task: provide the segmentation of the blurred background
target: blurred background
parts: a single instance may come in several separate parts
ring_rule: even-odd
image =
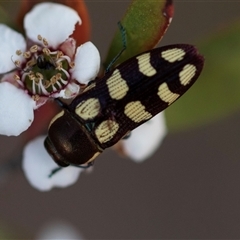
[[[12,238],[19,239],[36,239],[42,228],[52,221],[63,221],[73,226],[83,239],[240,239],[240,169],[240,148],[239,144],[240,136],[240,104],[239,110],[235,109],[214,119],[214,121],[204,121],[190,127],[170,132],[159,149],[151,158],[140,164],[119,156],[111,149],[104,152],[97,160],[93,170],[90,174],[86,173],[81,174],[77,183],[70,187],[62,189],[54,189],[49,192],[40,192],[30,186],[20,168],[15,169],[0,176],[0,231],[4,234],[2,239]],[[240,3],[236,1],[176,1],[174,18],[160,45],[165,45],[175,43],[187,43],[196,45],[201,49],[201,44],[240,19]],[[91,20],[92,32],[91,40],[98,48],[104,59],[113,35],[117,28],[117,23],[122,17],[130,1],[95,1],[85,0]],[[9,138],[0,136],[0,162],[5,163],[14,157],[22,144],[20,138]],[[207,79],[201,76],[193,88],[198,95],[199,102],[194,103],[194,107],[188,115],[182,117],[187,120],[192,115],[209,107],[206,100],[205,92],[197,90],[201,83],[207,88],[210,81],[215,81],[217,89],[218,79]],[[17,13],[18,1],[0,1],[1,4],[6,5],[13,16]],[[229,60],[225,55],[215,55],[216,59],[222,59],[219,66],[211,71],[218,73]],[[227,95],[224,88],[218,97],[224,102]],[[229,77],[224,83],[227,89],[233,79]],[[208,63],[207,52],[201,52],[205,55],[207,67]],[[213,97],[208,99],[211,107],[211,101],[218,101]],[[240,61],[240,51],[239,58],[236,62],[235,71]],[[240,80],[240,71],[235,80]],[[230,46],[234,51],[235,45]],[[214,48],[213,43],[209,48]],[[201,101],[207,104],[202,105]]]

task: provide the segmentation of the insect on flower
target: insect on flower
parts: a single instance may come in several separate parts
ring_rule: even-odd
[[[201,73],[204,62],[203,56],[199,55],[195,47],[185,44],[177,44],[162,47],[151,50],[131,58],[120,65],[111,71],[106,73],[104,77],[99,80],[92,81],[87,88],[68,105],[61,103],[63,110],[53,118],[49,126],[48,135],[45,141],[45,147],[54,160],[59,166],[64,167],[70,165],[74,165],[78,166],[84,164],[91,165],[94,159],[105,149],[114,145],[132,130],[144,123],[169,106],[186,92],[193,84]]]

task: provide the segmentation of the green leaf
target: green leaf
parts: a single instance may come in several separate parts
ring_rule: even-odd
[[[207,39],[198,46],[199,52],[205,56],[205,65],[202,73],[194,86],[179,100],[166,110],[166,114],[167,124],[170,130],[178,130],[186,128],[199,126],[216,120],[227,115],[240,108],[240,29],[240,22],[236,22]]]
[[[112,67],[138,54],[151,49],[155,47],[160,40],[164,34],[167,28],[170,23],[173,16],[173,7],[172,0],[156,0],[152,1],[144,0],[133,0],[121,22],[126,31],[126,36],[127,46],[126,50],[122,53],[118,60]],[[112,42],[104,64],[105,69],[117,55],[123,47],[123,43],[120,30],[118,30],[115,35]]]

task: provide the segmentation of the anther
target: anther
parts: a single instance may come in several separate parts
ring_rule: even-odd
[[[57,80],[60,80],[62,76],[62,74],[60,73],[58,73],[55,75]]]
[[[15,60],[14,62],[15,66],[20,67],[20,61],[19,60]]]
[[[56,64],[56,70],[61,70],[62,68],[62,63],[60,62]]]
[[[30,52],[34,53],[38,51],[38,46],[37,45],[33,45],[30,49]]]
[[[36,77],[40,80],[44,79],[43,78],[43,75],[41,73],[37,72],[36,75]]]
[[[19,75],[15,74],[14,76],[14,80],[19,81],[17,80],[21,80],[20,79]]]
[[[29,73],[31,74],[28,74],[29,79],[33,81],[35,81],[36,78],[34,74],[33,73]]]
[[[49,88],[51,84],[52,83],[48,80],[46,80],[44,84],[45,89],[46,88]]]
[[[21,50],[17,50],[16,53],[16,55],[20,56],[22,53],[22,51]]]
[[[58,80],[55,74],[50,80],[51,84],[54,85],[57,81]]]
[[[31,53],[28,51],[23,53],[24,58],[26,58],[27,59],[31,57]]]
[[[48,46],[48,42],[44,37],[42,41],[45,46]]]
[[[39,35],[37,37],[39,41],[42,41],[42,37],[43,36]]]
[[[38,101],[40,98],[40,96],[38,95],[32,95],[32,99],[35,101]]]
[[[75,63],[74,62],[70,62],[69,64],[70,68],[74,68],[75,67]]]
[[[63,52],[62,51],[58,51],[57,54],[57,59],[58,59],[63,56]]]
[[[26,65],[27,67],[31,67],[36,64],[36,61],[32,60],[31,60],[27,62]]]
[[[43,48],[43,50],[42,50],[44,54],[49,55],[50,55],[50,50],[47,48]]]
[[[38,78],[35,78],[34,81],[36,84],[40,84],[39,83],[41,80]]]

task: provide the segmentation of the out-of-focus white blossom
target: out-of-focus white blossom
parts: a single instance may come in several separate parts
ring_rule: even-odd
[[[125,154],[136,162],[141,162],[145,160],[151,156],[161,144],[163,140],[167,133],[167,130],[165,122],[164,114],[162,111],[161,113],[157,115],[150,120],[140,126],[132,131],[130,137],[126,139],[121,141],[122,147]]]
[[[55,187],[63,188],[71,185],[75,183],[83,169],[71,166],[65,168],[61,168],[60,170],[53,174],[51,172],[59,168],[59,167],[52,159],[48,154],[45,149],[43,143],[46,136],[40,136],[30,142],[25,146],[23,154],[23,158],[22,167],[26,177],[30,184],[35,188],[41,191],[48,191]]]
[[[80,234],[78,230],[72,225],[69,223],[65,221],[56,220],[47,223],[42,227],[37,235],[36,240],[61,240],[59,239],[66,240],[74,239],[77,240],[82,240],[84,239]]]

